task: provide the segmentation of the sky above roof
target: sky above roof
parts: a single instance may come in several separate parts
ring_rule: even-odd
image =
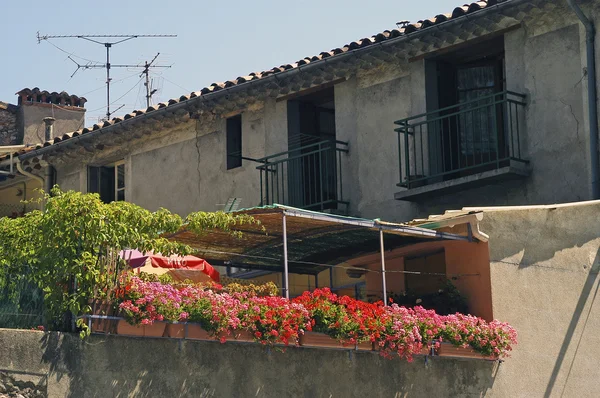
[[[211,84],[295,61],[395,27],[395,23],[402,20],[416,21],[452,11],[454,7],[466,3],[459,0],[430,0],[426,2],[414,2],[395,0],[379,0],[376,7],[354,0],[304,0],[300,2],[264,1],[244,1],[208,2],[193,0],[169,2],[155,0],[127,1],[104,0],[91,2],[73,1],[51,2],[10,2],[3,4],[0,19],[4,37],[0,42],[0,53],[4,55],[4,62],[0,63],[0,101],[16,103],[16,92],[26,87],[58,92],[63,91],[88,98],[86,126],[96,123],[106,112],[105,70],[101,68],[80,70],[71,78],[78,65],[68,59],[69,54],[80,65],[105,63],[105,46],[76,38],[51,39],[38,44],[35,34],[48,35],[122,34],[177,34],[176,38],[137,38],[114,46],[111,51],[111,64],[142,64],[160,53],[155,64],[172,67],[151,69],[152,85],[158,90],[152,100],[156,103],[195,91]],[[138,108],[145,108],[145,90],[141,76],[142,68],[112,68],[111,110],[124,106],[112,116],[122,115]]]

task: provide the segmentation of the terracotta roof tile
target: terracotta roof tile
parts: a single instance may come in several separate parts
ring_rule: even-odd
[[[78,104],[78,106],[83,106],[87,100],[85,97],[78,97],[80,96],[70,94],[64,91],[59,92],[61,93],[53,92],[49,92],[45,90],[41,90],[37,87],[32,88],[34,89],[25,88],[16,93],[18,95],[21,97],[25,97],[30,96],[35,98],[34,102],[40,102],[42,98],[54,100],[58,98],[68,99],[71,104]],[[37,100],[39,96],[39,100]]]
[[[109,121],[100,124],[96,124],[91,128],[85,128],[71,134],[62,136],[63,141],[72,137],[85,134],[132,118],[194,98],[251,81],[259,80],[268,76],[305,65],[353,50],[366,47],[381,42],[412,33],[485,8],[508,0],[485,0],[463,5],[455,8],[451,13],[439,14],[433,18],[419,21],[402,27],[384,31],[370,37],[351,42],[341,47],[332,49],[310,57],[306,57],[294,63],[281,65],[265,71],[253,72],[225,82],[216,82],[197,91],[152,106],[144,110],[136,110],[121,117],[116,117]],[[47,95],[68,96],[67,93],[49,93],[35,88],[21,90],[18,94],[24,92],[34,92],[43,93]],[[19,152],[20,155],[31,151],[37,147],[29,147]],[[44,146],[52,145],[52,142],[45,142]]]

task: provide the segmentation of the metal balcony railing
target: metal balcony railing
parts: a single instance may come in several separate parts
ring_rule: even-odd
[[[525,122],[524,117],[525,95],[509,91],[504,91],[445,108],[396,121],[398,136],[400,186],[410,189],[481,172],[501,168],[509,165],[511,161],[527,163],[521,156],[521,134]]]
[[[268,205],[276,203],[301,208],[321,211],[328,210],[336,210],[345,211],[348,204],[343,198],[343,183],[341,161],[341,155],[348,152],[348,143],[332,139],[317,140],[313,137],[312,141],[304,139],[298,140],[296,148],[255,160],[263,164],[256,168],[260,171],[261,205]]]

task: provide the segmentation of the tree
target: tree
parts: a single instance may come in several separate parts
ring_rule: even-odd
[[[183,255],[192,253],[191,247],[166,239],[163,235],[174,233],[184,226],[195,233],[200,234],[209,229],[220,229],[239,236],[234,226],[257,222],[250,216],[216,212],[199,212],[190,214],[185,220],[165,209],[152,212],[128,202],[103,203],[98,194],[85,194],[73,191],[63,192],[56,186],[49,195],[44,195],[45,211],[34,211],[16,219],[0,218],[0,288],[14,288],[24,279],[42,288],[50,329],[72,330],[74,316],[83,314],[89,310],[88,301],[103,294],[108,294],[118,286],[120,275],[126,264],[118,255],[121,250],[132,248],[145,252],[159,252],[165,255],[178,254]]]

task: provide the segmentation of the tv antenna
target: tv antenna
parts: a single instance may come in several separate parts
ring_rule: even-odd
[[[113,46],[132,39],[141,38],[162,38],[177,37],[177,35],[170,34],[158,35],[41,35],[37,31],[37,36],[38,44],[44,40],[68,38],[77,38],[86,40],[98,44],[103,45],[106,49],[106,64],[96,64],[91,62],[81,65],[74,60],[69,55],[69,59],[77,65],[77,68],[71,77],[80,69],[105,68],[106,72],[107,102],[107,107],[106,116],[109,120],[111,115],[110,106],[110,84],[111,80],[110,75],[110,69],[117,67],[124,67],[135,68],[144,67],[142,74],[146,74],[146,83],[148,83],[148,78],[149,68],[159,67],[166,68],[171,66],[159,65],[152,65],[158,54],[154,58],[150,63],[146,62],[144,65],[110,64],[110,50]],[[149,85],[147,85],[147,103],[149,103],[151,95],[149,89]],[[99,39],[112,39],[112,41],[102,41]]]
[[[161,53],[157,53],[155,57],[149,62],[145,61],[144,68],[142,72],[139,77],[145,76],[145,80],[144,85],[146,89],[146,101],[147,107],[150,107],[151,103],[152,94],[156,93],[157,89],[152,89],[149,78],[149,69],[152,67],[170,67],[172,66],[153,65],[154,62]]]

